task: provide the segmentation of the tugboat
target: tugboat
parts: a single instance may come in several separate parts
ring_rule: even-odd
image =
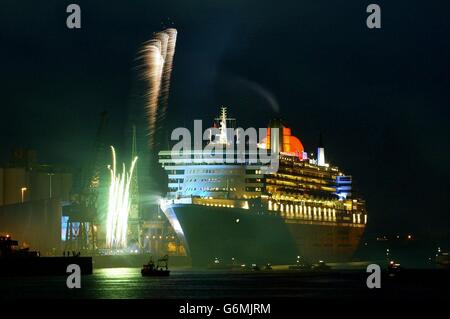
[[[164,257],[157,260],[156,266],[152,258],[150,260],[147,264],[143,265],[143,267],[141,271],[142,276],[168,276],[170,275],[170,271],[168,269],[168,255],[165,255]]]

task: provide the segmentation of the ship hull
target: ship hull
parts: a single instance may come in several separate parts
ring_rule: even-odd
[[[251,263],[294,264],[298,255],[310,262],[315,262],[319,260],[332,261],[345,261],[350,260],[360,241],[364,228],[345,226],[334,223],[322,224],[304,221],[284,219],[278,214],[235,208],[209,207],[201,205],[183,204],[173,204],[163,210],[177,233],[183,241],[192,260],[193,266],[204,266],[212,263],[216,258],[225,264],[238,263]]]

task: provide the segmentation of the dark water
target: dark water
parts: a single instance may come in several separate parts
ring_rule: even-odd
[[[449,296],[448,272],[436,274],[425,273],[411,274],[400,279],[382,276],[382,289],[368,289],[366,285],[367,274],[363,271],[338,271],[326,273],[309,273],[280,271],[260,272],[172,271],[171,276],[166,278],[159,278],[141,277],[139,268],[111,268],[95,270],[93,275],[83,276],[81,289],[67,289],[65,277],[30,277],[0,278],[0,298],[140,298],[174,298],[178,299],[193,298],[324,298],[415,298],[440,297],[444,298]]]

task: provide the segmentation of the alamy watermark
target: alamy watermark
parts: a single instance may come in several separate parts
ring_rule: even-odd
[[[377,288],[381,288],[381,267],[377,264],[371,264],[367,266],[366,272],[371,274],[367,277],[366,284],[369,289]]]
[[[69,4],[66,9],[66,13],[70,13],[67,18],[66,20],[66,24],[67,28],[72,29],[80,29],[81,27],[81,9],[79,5],[77,4]]]
[[[71,264],[67,266],[66,271],[66,272],[70,274],[67,278],[66,281],[67,288],[71,289],[76,288],[81,288],[81,269],[79,265],[75,264]]]
[[[369,4],[366,9],[366,12],[371,14],[367,17],[366,22],[366,24],[369,29],[380,29],[381,27],[381,7],[377,4]]]

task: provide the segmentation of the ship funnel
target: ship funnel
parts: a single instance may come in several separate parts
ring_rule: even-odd
[[[325,152],[322,139],[322,133],[320,133],[319,138],[319,143],[317,151],[317,164],[320,166],[326,166],[325,159]]]
[[[290,155],[297,156],[301,160],[305,159],[304,150],[303,144],[301,142],[298,138],[292,135],[291,129],[284,124],[282,120],[278,119],[272,119],[269,123],[268,130],[267,128],[266,148],[271,150],[272,153],[277,154],[281,152]]]

